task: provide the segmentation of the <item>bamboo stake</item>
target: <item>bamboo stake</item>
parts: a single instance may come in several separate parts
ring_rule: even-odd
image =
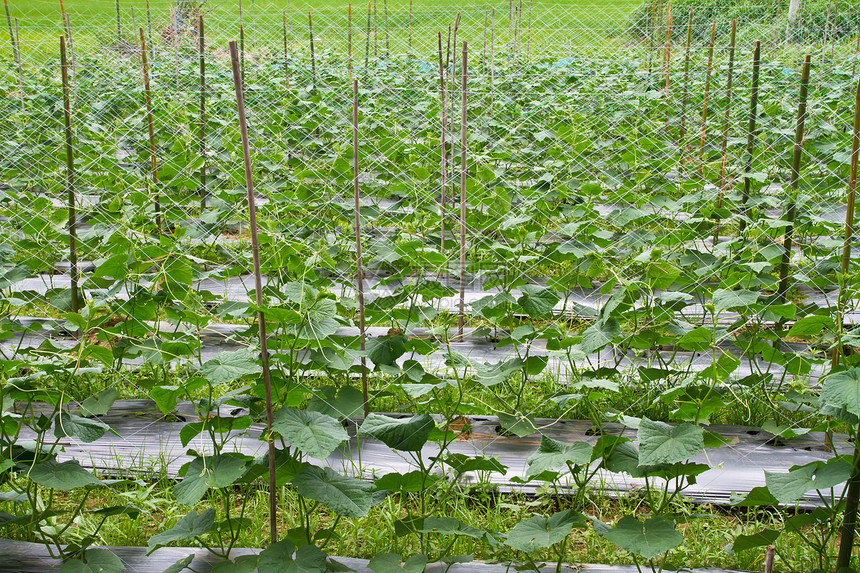
[[[15,44],[17,47],[16,54],[17,52],[17,67],[19,84],[20,100],[20,104],[22,111],[24,108],[24,89],[23,74],[20,53],[20,47],[18,31],[18,19],[14,18],[15,36]]]
[[[848,273],[851,256],[851,245],[854,235],[854,223],[855,199],[857,184],[858,160],[858,150],[860,150],[860,80],[855,93],[855,103],[851,158],[849,180],[849,191],[847,199],[847,203],[843,249],[841,263],[841,272],[844,281]],[[838,307],[839,319],[837,323],[837,328],[841,329],[844,322],[843,318],[845,298],[845,289],[840,289],[840,303]],[[837,368],[841,351],[841,345],[837,345],[834,349],[834,353],[832,361],[832,368]]]
[[[389,16],[388,9],[387,0],[384,0],[384,21],[385,33],[386,55],[386,59],[390,58],[390,53],[389,30]]]
[[[377,1],[373,0],[373,26],[374,48],[374,56],[377,61],[378,59],[378,20]]]
[[[150,53],[150,61],[155,62],[154,45],[152,38],[152,25],[151,18],[150,1],[146,0],[146,15],[148,31],[148,38]]]
[[[532,36],[531,29],[533,10],[533,0],[529,0],[529,12],[527,26],[527,34],[526,57],[527,63],[530,59],[530,54],[531,42]]]
[[[457,37],[461,15],[459,10],[453,27],[452,52],[452,58],[449,76],[451,80],[450,92],[450,111],[449,118],[452,137],[450,142],[451,148],[451,170],[452,198],[457,194],[456,178],[456,166],[454,162],[454,140],[453,136],[454,130],[454,119],[456,115],[456,99],[454,96],[456,88],[457,50]]]
[[[277,492],[276,485],[274,436],[272,432],[273,418],[272,396],[267,345],[267,339],[263,304],[259,249],[257,232],[255,200],[248,135],[243,96],[243,84],[239,67],[239,59],[236,42],[231,40],[230,45],[231,61],[241,134],[249,214],[249,223],[254,271],[256,304],[258,308],[257,314],[266,405],[268,458],[269,458],[269,485],[270,539],[271,543],[277,542]]]
[[[825,28],[823,42],[821,58],[821,65],[823,66],[825,62],[830,30],[831,22],[831,14],[833,2],[832,0],[829,0],[828,5]]]
[[[311,86],[314,91],[316,90],[316,82],[314,44],[314,39],[311,10],[310,9],[308,13],[309,31],[309,35],[310,51],[311,59],[312,81]]]
[[[207,177],[206,170],[207,165],[206,160],[206,87],[205,60],[205,37],[204,18],[200,14],[198,25],[199,57],[199,76],[200,104],[199,115],[200,119],[199,140],[200,153],[203,161],[200,174],[200,181],[201,207],[205,209],[207,191],[206,188]]]
[[[413,45],[412,32],[413,3],[413,1],[409,0],[408,25],[408,44],[410,52],[411,53]]]
[[[289,64],[288,51],[287,21],[286,10],[285,9],[283,12],[283,39],[284,47],[284,71],[285,75],[286,89],[289,90],[290,88]]]
[[[244,87],[245,83],[245,63],[244,32],[244,25],[240,23],[240,38],[239,43],[240,57],[240,61],[241,79]]]
[[[17,46],[13,29],[12,21],[8,4],[8,0],[4,0],[4,4],[8,27],[9,29],[10,41],[12,48],[13,53],[13,57],[17,62],[19,58],[17,50]]]
[[[134,7],[132,5],[131,9],[131,13],[132,29],[138,29],[136,22],[135,13]]]
[[[515,61],[519,62],[521,50],[521,45],[522,41],[521,39],[522,23],[523,5],[523,1],[519,0],[519,4],[517,18],[516,38]]]
[[[116,17],[117,27],[117,32],[118,42],[117,47],[118,51],[122,48],[122,33],[121,22],[120,5],[119,0],[115,0]]]
[[[757,110],[759,83],[760,61],[760,42],[756,40],[754,46],[752,76],[752,88],[750,102],[750,112],[748,125],[746,153],[745,172],[741,202],[742,208],[742,216],[739,223],[739,231],[742,235],[746,228],[746,217],[747,211],[746,207],[750,192],[751,181],[749,174],[752,168],[757,118]]]
[[[447,44],[446,52],[445,67],[447,71],[450,68],[451,52],[451,39],[452,27],[449,23],[448,29]]]
[[[178,18],[174,18],[173,27],[174,25],[174,40],[173,44],[174,52],[174,61],[175,83],[175,89],[178,94],[179,92],[179,56],[178,52],[179,38],[180,33],[179,24]]]
[[[143,28],[139,28],[142,61],[147,124],[149,137],[151,178],[156,191],[155,200],[156,222],[157,232],[161,232],[162,227],[161,214],[160,195],[158,191],[158,175],[154,126],[152,112],[151,95],[149,77],[149,71],[146,50],[146,42],[144,36]]]
[[[652,65],[654,32],[656,29],[656,14],[657,0],[653,0],[651,3],[649,17],[646,23],[646,27],[648,39],[648,66],[647,68],[649,77],[652,71]]]
[[[72,90],[74,95],[74,106],[77,107],[77,96],[76,61],[74,45],[73,39],[71,31],[70,17],[68,14],[64,14],[64,22],[68,44],[68,54],[70,59],[71,69]],[[23,94],[23,78],[21,70],[19,70],[19,79],[21,80],[22,96]],[[16,41],[17,39],[17,20],[16,22]]]
[[[492,115],[494,100],[494,43],[495,21],[495,8],[491,8],[491,30],[490,53],[490,107],[489,105],[490,115]]]
[[[722,200],[727,184],[727,146],[731,115],[731,109],[734,60],[736,41],[736,34],[737,20],[733,18],[731,31],[729,51],[728,73],[726,85],[725,105],[721,141],[721,160],[717,206],[718,209],[722,207]],[[719,237],[720,220],[717,217],[713,238],[715,246]]]
[[[776,58],[781,29],[780,26],[780,19],[782,11],[781,2],[778,2],[776,15],[775,20],[773,39],[772,54],[772,58]]]
[[[63,88],[65,141],[66,153],[66,189],[68,200],[68,220],[71,302],[72,312],[78,313],[80,308],[78,290],[77,240],[76,231],[75,182],[75,174],[73,140],[73,135],[71,121],[71,108],[69,79],[65,37],[61,35],[60,40],[61,67]]]
[[[488,14],[487,10],[484,10],[484,21],[482,43],[482,53],[481,58],[482,70],[486,71],[486,46],[487,40],[488,18]]]
[[[371,4],[370,0],[368,2],[367,20],[366,45],[365,53],[364,74],[364,78],[366,84],[367,80],[369,71],[369,57],[370,49],[371,27]]]
[[[709,108],[708,108],[711,79],[713,64],[713,57],[716,28],[716,20],[713,20],[708,51],[708,60],[704,90],[700,145],[698,154],[699,164],[699,171],[701,177],[704,173],[703,155],[705,142],[707,133],[707,121]]]
[[[447,166],[447,156],[446,133],[448,125],[446,114],[447,114],[445,70],[443,65],[442,50],[442,42],[441,31],[438,36],[439,81],[440,85],[441,136],[441,169],[440,214],[440,251],[445,253],[445,219]]]
[[[256,23],[255,0],[251,0],[252,16],[252,33],[254,37],[253,40],[253,45],[256,53],[257,47],[257,42]]]
[[[832,76],[832,68],[834,57],[834,53],[836,41],[832,41],[831,46],[830,57],[828,63],[827,70],[828,82]],[[839,8],[839,0],[834,0],[834,37],[836,33],[835,28],[838,22]]]
[[[359,318],[360,346],[361,351],[365,351],[365,322],[364,279],[362,263],[360,208],[359,161],[358,114],[358,79],[353,79],[353,107],[352,112],[353,134],[353,165],[354,175],[353,179],[354,193],[354,209],[356,252],[356,274]],[[369,401],[366,360],[363,355],[361,359],[362,373],[362,386],[364,413],[366,418],[369,414]]]
[[[463,334],[465,312],[464,311],[466,271],[466,246],[465,241],[466,231],[465,227],[466,217],[467,146],[467,63],[468,51],[467,42],[463,41],[463,46],[461,68],[461,105],[460,178],[460,286],[458,334],[461,339]]]
[[[775,554],[775,548],[773,545],[769,545],[766,550],[765,565],[764,573],[773,573],[774,560]]]
[[[350,78],[352,78],[353,67],[352,64],[353,53],[352,43],[353,39],[352,18],[352,12],[351,3],[348,6],[348,69]]]
[[[860,23],[858,23],[857,42],[856,40],[855,54],[854,61],[852,69],[852,78],[856,73],[857,63],[860,58]]]
[[[693,7],[690,7],[688,17],[684,69],[684,82],[682,92],[679,131],[679,140],[678,144],[679,154],[679,176],[683,171],[686,147],[686,111],[688,102],[689,88],[690,53],[692,28]]]
[[[665,128],[668,133],[671,116],[670,99],[670,87],[671,55],[672,27],[673,23],[671,9],[671,0],[667,3],[667,17],[665,29],[664,56],[664,101],[667,109],[666,111]]]
[[[807,97],[811,59],[811,55],[807,54],[805,58],[802,70],[796,127],[795,142],[793,153],[790,184],[791,194],[789,207],[785,218],[789,225],[785,227],[783,243],[783,254],[780,269],[780,278],[777,297],[781,304],[785,302],[789,284],[789,267],[792,249],[792,242],[796,212],[796,197],[799,187],[801,161],[802,157],[804,136],[804,126],[807,104]]]

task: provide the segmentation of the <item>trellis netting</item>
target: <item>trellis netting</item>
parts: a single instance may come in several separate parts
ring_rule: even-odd
[[[755,388],[749,422],[788,437],[808,431],[815,413],[773,404],[772,395],[816,386],[839,352],[845,365],[854,365],[856,266],[841,267],[844,247],[857,248],[845,234],[857,70],[858,8],[845,2],[809,3],[789,18],[787,3],[665,3],[564,6],[521,1],[446,9],[388,4],[302,10],[206,3],[199,10],[165,1],[112,13],[20,14],[10,3],[9,38],[2,46],[0,167],[4,354],[12,377],[25,361],[33,378],[76,374],[112,377],[114,385],[131,384],[167,409],[183,396],[169,376],[195,374],[224,351],[260,348],[254,322],[260,309],[269,323],[273,386],[278,404],[291,404],[307,392],[328,401],[337,387],[359,387],[366,367],[371,410],[403,391],[407,408],[420,408],[455,381],[471,377],[486,394],[505,395],[504,407],[488,407],[479,391],[464,400],[463,414],[498,414],[501,431],[524,436],[538,432],[537,411],[564,417],[588,415],[576,405],[584,389],[621,384],[642,388],[640,401],[617,406],[608,398],[602,414],[616,421],[659,403],[675,420],[701,422],[739,388]],[[227,41],[240,38],[265,302],[255,306],[244,170]],[[59,35],[67,35],[74,176],[68,173],[59,54]],[[364,306],[357,296],[356,236],[362,252]],[[358,126],[352,127],[353,79],[358,81]],[[544,392],[537,402],[501,385]],[[804,55],[812,55],[808,82],[801,81]]]

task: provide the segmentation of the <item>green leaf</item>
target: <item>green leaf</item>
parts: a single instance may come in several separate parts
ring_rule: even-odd
[[[604,322],[598,321],[593,324],[583,332],[581,344],[582,351],[587,354],[598,351],[605,346],[612,343],[621,333],[621,326],[617,319],[609,318]]]
[[[367,514],[372,504],[372,485],[362,480],[338,474],[331,469],[308,465],[304,467],[297,473],[292,482],[301,496],[324,503],[334,512],[345,517],[362,517]]]
[[[564,467],[570,464],[577,465],[588,464],[591,460],[592,446],[585,442],[577,442],[571,445],[552,439],[545,435],[542,435],[539,449],[527,459],[529,477],[539,474],[544,471]]]
[[[850,475],[851,465],[837,457],[826,462],[819,461],[793,468],[788,473],[778,473],[765,471],[766,484],[769,491],[780,503],[787,504],[792,503],[811,490],[825,491],[845,482]]]
[[[235,560],[224,560],[216,563],[209,572],[211,573],[253,573],[257,570],[258,555],[244,555],[235,558]]]
[[[189,567],[195,558],[195,554],[190,554],[185,557],[177,561],[162,572],[163,573],[180,573]]]
[[[498,416],[501,427],[506,431],[511,433],[519,437],[523,437],[531,435],[537,431],[536,423],[532,416],[524,415],[517,413],[513,415],[499,411]]]
[[[407,418],[394,418],[374,413],[370,413],[361,425],[359,435],[370,436],[381,441],[393,449],[403,451],[420,451],[428,439],[431,432],[435,427],[435,423],[432,417],[426,414],[415,415]]]
[[[107,414],[113,404],[119,397],[119,393],[115,387],[109,387],[96,396],[89,397],[82,402],[79,408],[81,415],[89,417],[92,416],[99,416]]]
[[[326,555],[323,551],[314,545],[304,545],[296,549],[294,543],[288,539],[284,539],[270,546],[259,554],[258,571],[265,573],[323,573],[327,570]]]
[[[332,386],[322,387],[315,391],[308,404],[307,409],[313,411],[319,412],[340,420],[356,417],[363,414],[363,396],[361,391],[351,386],[346,385],[337,390]]]
[[[583,518],[580,514],[571,510],[565,510],[554,514],[548,518],[537,515],[533,516],[527,520],[517,523],[507,534],[506,544],[515,549],[528,553],[549,547],[565,539],[574,527],[581,527],[585,525]]]
[[[195,511],[191,511],[182,518],[171,528],[165,531],[152,536],[148,541],[148,555],[157,549],[176,541],[182,541],[191,539],[205,534],[213,530],[216,513],[216,509],[209,509],[199,514]]]
[[[759,296],[758,292],[743,289],[737,290],[717,289],[713,294],[714,313],[719,313],[724,310],[731,308],[746,308],[753,304],[758,300]]]
[[[675,426],[642,418],[638,428],[639,452],[639,466],[681,462],[687,461],[704,449],[703,431],[701,427],[686,423]]]
[[[652,559],[680,545],[683,541],[683,534],[677,531],[672,523],[660,517],[653,517],[642,522],[632,516],[623,516],[613,528],[603,531],[597,531],[599,535],[621,548],[646,559]]]
[[[28,473],[28,477],[38,484],[46,487],[65,491],[81,487],[102,485],[102,482],[91,473],[82,467],[77,461],[73,460],[60,463],[54,460],[49,460],[33,466]]]
[[[855,367],[826,377],[820,397],[820,405],[841,410],[845,410],[856,417],[860,417],[860,368]]]
[[[554,307],[561,299],[556,292],[548,288],[542,286],[530,284],[526,284],[519,288],[523,294],[517,301],[526,313],[532,318],[539,318],[547,315],[551,313]]]
[[[779,536],[781,532],[779,530],[766,529],[751,535],[738,535],[733,542],[725,548],[733,553],[759,547],[771,545]]]
[[[421,531],[427,533],[437,533],[443,535],[448,535],[465,536],[477,539],[485,539],[488,533],[478,528],[467,525],[455,518],[443,516],[444,517],[429,517],[425,518]]]
[[[73,414],[69,414],[64,412],[59,415],[55,423],[54,430],[55,436],[59,438],[66,437],[78,437],[83,443],[89,443],[99,439],[108,431],[111,430],[109,426],[100,420],[91,418],[86,418]]]
[[[80,560],[66,561],[60,569],[60,573],[118,573],[125,570],[126,568],[121,559],[111,552],[104,549],[87,549]]]
[[[349,435],[338,421],[327,415],[316,412],[291,408],[282,408],[276,413],[272,427],[295,448],[312,457],[322,460],[326,459],[342,442],[349,439]]]
[[[214,358],[203,364],[201,371],[203,375],[211,384],[218,385],[233,381],[247,375],[260,373],[262,369],[257,363],[255,355],[246,347],[235,351],[221,352]]]
[[[368,357],[376,366],[394,364],[397,359],[405,353],[407,340],[405,336],[401,335],[395,335],[378,338],[372,338],[367,341],[367,347]]]
[[[225,455],[213,455],[215,456],[196,457],[190,463],[182,481],[174,487],[174,493],[178,502],[183,505],[193,505],[201,499],[210,488],[221,488],[234,484],[246,471],[246,461],[239,458]]]
[[[374,556],[368,563],[368,568],[374,573],[423,573],[427,563],[427,557],[421,554],[416,555],[410,558],[401,565],[401,559],[398,554],[388,553],[382,553]]]
[[[812,315],[802,318],[794,323],[786,334],[788,336],[803,338],[810,338],[818,335],[826,328],[831,329],[835,327],[835,322],[833,318],[829,316]]]

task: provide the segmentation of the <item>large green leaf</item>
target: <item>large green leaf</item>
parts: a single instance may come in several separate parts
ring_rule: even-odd
[[[724,310],[731,308],[739,308],[744,309],[755,303],[759,297],[759,293],[753,291],[740,289],[740,290],[717,289],[713,294],[713,301],[715,313],[719,313]]]
[[[367,514],[372,504],[372,485],[362,480],[338,474],[331,469],[308,465],[301,469],[292,480],[299,494],[306,498],[325,503],[333,512],[346,517],[362,517]]]
[[[210,488],[222,488],[233,484],[245,473],[247,462],[240,458],[224,455],[214,455],[216,456],[197,457],[191,461],[182,481],[173,488],[177,501],[184,505],[193,505],[201,499]]]
[[[826,463],[821,461],[814,462],[798,467],[792,467],[788,473],[765,472],[766,483],[768,491],[781,503],[786,504],[792,503],[811,490],[825,491],[844,483],[850,475],[851,467],[849,463],[839,458],[833,458]]]
[[[209,509],[199,514],[195,511],[191,511],[182,518],[171,528],[165,531],[152,536],[148,542],[148,554],[159,548],[167,545],[172,542],[188,540],[207,533],[213,530],[215,518],[217,513],[215,509]]]
[[[528,315],[533,318],[539,318],[550,314],[554,307],[561,299],[556,292],[548,288],[538,285],[529,284],[519,287],[523,294],[517,301],[526,313]]]
[[[49,460],[33,466],[28,473],[28,477],[38,484],[52,489],[67,490],[88,486],[99,486],[103,483],[80,465],[77,461],[73,460],[60,463],[54,460]]]
[[[507,534],[506,544],[515,549],[528,553],[549,547],[565,539],[574,527],[584,526],[585,522],[580,514],[571,510],[565,510],[554,514],[548,518],[537,515],[533,516],[527,520],[517,523]]]
[[[725,548],[733,553],[745,550],[770,545],[779,537],[781,530],[765,529],[751,535],[738,535],[732,543]]]
[[[639,449],[639,465],[644,466],[687,461],[704,449],[704,440],[702,427],[691,424],[683,423],[676,426],[643,418],[640,423],[638,431]]]
[[[338,421],[327,415],[312,411],[300,410],[293,408],[282,408],[275,415],[273,429],[286,439],[293,447],[310,456],[321,460],[326,458],[344,441],[349,439],[349,435]]]
[[[683,534],[675,529],[673,523],[657,516],[641,521],[632,516],[623,516],[613,528],[601,527],[595,521],[595,529],[597,533],[617,546],[641,557],[652,559],[674,548],[683,542]]]
[[[324,573],[327,569],[326,554],[315,545],[304,545],[296,549],[294,543],[287,538],[271,545],[260,553],[257,568],[262,573]]]
[[[99,416],[107,414],[113,404],[119,397],[118,390],[114,387],[110,387],[95,396],[92,396],[82,401],[79,409],[82,416]]]
[[[400,555],[392,553],[381,553],[374,556],[368,563],[368,568],[374,573],[422,573],[425,569],[428,559],[423,554],[414,555],[405,562],[401,564],[401,560]]]
[[[432,417],[426,414],[415,415],[407,418],[395,418],[371,412],[360,426],[359,435],[370,436],[381,441],[393,449],[403,451],[420,451],[428,439],[431,432],[435,427],[435,423]]]
[[[73,414],[63,412],[56,418],[54,429],[55,436],[59,438],[66,437],[76,437],[85,443],[89,443],[99,439],[111,428],[100,420],[92,418],[86,418]]]
[[[577,465],[588,464],[591,460],[592,446],[585,442],[576,442],[571,446],[542,434],[541,443],[537,451],[528,457],[528,476],[537,475],[546,470],[553,470],[561,467],[565,467],[569,464]]]
[[[826,377],[820,397],[820,401],[823,406],[846,411],[856,417],[860,417],[860,368],[855,367]]]
[[[78,560],[66,561],[60,569],[60,573],[118,573],[125,570],[126,568],[121,559],[111,552],[105,549],[88,549],[84,554],[82,558]]]
[[[614,341],[621,333],[621,326],[617,319],[609,318],[604,322],[598,321],[593,324],[584,331],[580,345],[583,352],[587,354],[597,351]]]
[[[203,364],[201,371],[203,375],[211,384],[218,385],[231,382],[244,376],[261,372],[262,368],[257,364],[256,357],[249,349],[244,348],[234,351],[221,352],[212,359]]]

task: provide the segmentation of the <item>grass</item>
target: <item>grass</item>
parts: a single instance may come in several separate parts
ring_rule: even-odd
[[[404,55],[410,51],[429,57],[435,51],[437,31],[445,33],[460,11],[461,19],[458,40],[481,41],[484,33],[484,16],[494,9],[496,16],[495,37],[499,51],[510,39],[510,10],[507,1],[490,5],[473,0],[455,1],[413,0],[411,19],[409,3],[402,0],[388,2],[387,27],[383,0],[376,0],[376,24],[370,54],[384,52],[387,42],[392,54]],[[331,0],[281,0],[254,2],[242,1],[242,21],[245,27],[246,51],[265,55],[282,51],[282,13],[287,7],[293,51],[307,50],[308,34],[307,10],[317,12],[313,20],[316,50],[336,49],[345,53],[348,22],[348,3]],[[625,26],[626,18],[641,3],[635,0],[569,0],[561,4],[531,4],[523,1],[519,40],[535,52],[574,43],[582,45],[602,44],[601,40],[618,34]],[[23,60],[37,62],[58,56],[57,38],[61,33],[59,3],[45,0],[26,2],[11,0],[10,15],[18,19]],[[116,46],[116,4],[109,0],[67,0],[64,5],[70,16],[73,40],[80,46]],[[239,39],[239,1],[215,2],[205,8],[207,45],[226,50],[227,39]],[[133,31],[132,8],[137,26],[146,28],[146,0],[124,0],[119,3],[124,42],[138,43]],[[169,34],[171,28],[170,11],[176,3],[165,0],[152,0],[150,4],[154,41],[158,44],[161,33]],[[354,49],[356,54],[365,52],[367,8],[358,3],[353,5]],[[409,46],[410,32],[413,40],[412,51]]]

